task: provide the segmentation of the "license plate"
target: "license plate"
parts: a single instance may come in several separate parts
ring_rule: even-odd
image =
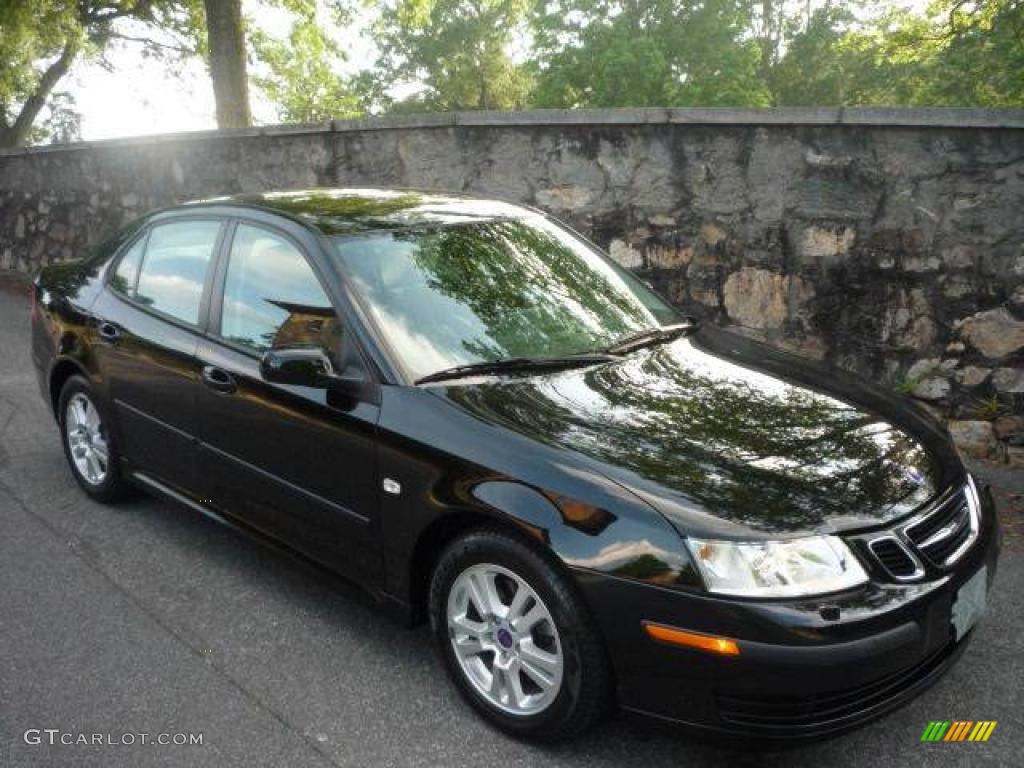
[[[955,632],[955,637],[958,642],[977,622],[985,611],[987,594],[987,567],[983,566],[979,571],[960,587],[952,607],[951,622]]]

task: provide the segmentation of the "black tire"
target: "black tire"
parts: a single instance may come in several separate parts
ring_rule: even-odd
[[[429,609],[432,633],[437,651],[456,686],[468,703],[494,725],[513,736],[548,742],[568,739],[582,732],[610,711],[613,700],[612,678],[603,641],[592,617],[579,596],[571,579],[524,538],[502,530],[480,529],[468,533],[452,542],[441,555],[432,575],[429,596]],[[460,575],[474,565],[498,565],[523,580],[543,602],[557,629],[564,669],[558,692],[546,707],[535,714],[508,714],[486,698],[469,679],[457,660],[448,625],[447,610],[450,593]]]
[[[127,484],[122,475],[121,468],[121,455],[116,441],[108,427],[110,422],[100,401],[85,378],[79,375],[71,375],[64,384],[58,400],[58,420],[64,453],[73,476],[81,488],[92,498],[103,503],[112,503],[124,497],[127,491]],[[100,421],[102,434],[106,442],[108,457],[106,464],[105,474],[100,482],[91,482],[76,465],[72,452],[67,425],[69,403],[77,395],[83,395],[95,409]]]

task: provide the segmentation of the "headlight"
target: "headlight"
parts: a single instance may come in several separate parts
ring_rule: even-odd
[[[865,583],[868,579],[867,574],[842,540],[834,536],[815,536],[788,541],[738,542],[688,538],[687,543],[697,563],[709,591],[724,594],[771,598],[815,595],[843,590]]]

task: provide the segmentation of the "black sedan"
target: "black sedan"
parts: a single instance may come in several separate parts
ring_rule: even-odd
[[[90,497],[111,502],[136,485],[278,543],[366,587],[384,607],[410,623],[429,619],[441,658],[462,695],[485,717],[507,731],[544,740],[573,736],[615,706],[714,731],[789,738],[840,731],[897,706],[935,680],[962,651],[983,608],[996,566],[999,533],[990,495],[969,477],[942,427],[910,403],[832,370],[686,318],[578,235],[537,211],[493,201],[392,190],[315,190],[207,200],[156,212],[133,223],[83,261],[45,268],[35,282],[32,351],[43,396],[52,404],[72,473]]]

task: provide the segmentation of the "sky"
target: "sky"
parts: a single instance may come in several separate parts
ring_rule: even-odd
[[[139,44],[121,43],[109,49],[106,56],[110,69],[95,61],[79,61],[58,88],[72,93],[82,118],[81,129],[82,139],[88,141],[112,138],[217,128],[212,87],[205,65],[197,59],[189,60],[173,72],[160,60],[143,57]],[[372,44],[363,32],[372,19],[372,13],[368,12],[358,17],[353,27],[338,30],[338,39],[349,53],[349,66],[376,58]],[[290,28],[289,13],[255,0],[243,0],[243,10],[250,22],[271,33],[284,37]],[[254,121],[258,124],[278,123],[273,106],[255,89],[250,89],[250,100]]]
[[[208,75],[200,62],[191,62],[176,76],[169,74],[162,63],[141,57],[132,48],[114,52],[109,58],[116,68],[109,72],[97,63],[81,63],[75,67],[65,88],[76,98],[76,106],[82,117],[81,131],[84,141],[126,136],[208,129],[215,127],[213,94]]]
[[[213,93],[208,74],[202,62],[193,59],[172,73],[162,61],[142,56],[140,45],[122,44],[109,49],[106,59],[113,66],[107,70],[99,62],[79,61],[57,90],[66,90],[73,95],[82,118],[81,129],[83,139],[87,141],[111,138],[216,128]],[[346,67],[354,71],[356,64],[373,61],[376,55],[373,45],[365,33],[375,12],[368,3],[367,8],[357,19],[354,26],[336,29],[336,39],[350,55]],[[283,37],[289,29],[289,17],[287,12],[267,4],[266,0],[243,0],[243,10],[250,22],[265,30]],[[277,123],[274,107],[255,89],[250,89],[250,98],[254,121],[258,124]],[[890,5],[902,5],[921,11],[931,0],[891,0]],[[526,41],[517,41],[516,47],[526,48]],[[789,0],[803,7],[805,0]],[[414,84],[402,91],[416,90]],[[812,0],[813,5],[825,0]]]

